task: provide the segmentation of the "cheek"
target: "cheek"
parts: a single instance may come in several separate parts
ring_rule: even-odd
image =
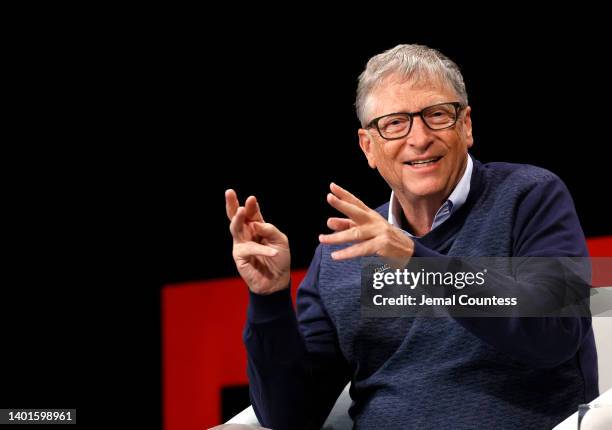
[[[378,155],[378,169],[381,174],[389,180],[395,182],[401,181],[403,174],[403,164],[396,160],[395,155],[380,153]]]
[[[395,163],[394,159],[395,155],[390,153],[379,147],[376,152],[376,161],[378,166],[385,169],[385,170],[389,170]]]
[[[402,172],[401,165],[398,163],[388,159],[386,159],[383,165],[384,170],[387,175],[388,176],[397,177],[401,176]]]

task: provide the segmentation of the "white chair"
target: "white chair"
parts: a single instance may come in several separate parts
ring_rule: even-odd
[[[589,430],[593,429],[602,429],[609,430],[612,426],[612,416],[610,416],[610,409],[605,409],[605,416],[600,415],[598,418],[597,423],[590,423]],[[554,430],[575,430],[577,427],[578,412],[576,412],[552,429]],[[612,405],[612,388],[601,394],[598,398],[597,398],[588,404],[592,405]],[[583,427],[583,423],[581,423],[581,430]]]
[[[591,403],[596,403],[602,399],[612,402],[612,362],[612,316],[610,317],[593,317],[593,327],[598,354],[599,386],[602,396]],[[333,408],[323,426],[321,430],[340,430],[351,429],[353,423],[348,413],[348,409],[352,403],[349,393],[349,384],[345,388],[337,400]],[[260,425],[253,410],[252,405],[232,418],[227,423],[255,425]],[[554,429],[559,430],[566,429],[568,425],[575,430],[576,426],[576,415],[575,413]]]
[[[337,400],[322,428],[322,430],[343,430],[352,428],[353,422],[348,414],[348,410],[352,402],[349,393],[350,384],[347,384]],[[260,425],[251,405],[249,407],[242,411],[226,423],[230,424]]]

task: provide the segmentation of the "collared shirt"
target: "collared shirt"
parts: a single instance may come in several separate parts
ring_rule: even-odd
[[[470,185],[473,167],[473,163],[471,158],[468,153],[467,161],[467,165],[463,175],[448,198],[438,210],[434,218],[431,230],[435,229],[450,217],[452,213],[458,210],[465,202],[468,196],[470,189]],[[402,229],[401,216],[402,207],[392,191],[390,199],[388,222],[397,227]],[[408,231],[407,233],[412,237],[417,237]]]

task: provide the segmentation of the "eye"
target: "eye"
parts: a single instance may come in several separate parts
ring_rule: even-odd
[[[425,116],[433,118],[446,117],[452,116],[452,111],[447,108],[443,107],[436,107],[429,111],[425,112]]]
[[[379,125],[382,128],[392,128],[403,127],[409,122],[409,118],[402,115],[395,115],[397,116],[392,116],[381,119]]]
[[[456,117],[455,109],[452,104],[446,104],[438,106],[433,106],[423,112],[423,117],[427,123],[430,127],[439,128],[444,127],[454,122]]]

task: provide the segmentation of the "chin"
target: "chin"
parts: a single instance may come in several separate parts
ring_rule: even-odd
[[[413,183],[407,184],[403,184],[403,188],[407,193],[416,197],[425,197],[438,194],[442,191],[442,185],[437,181],[424,181],[424,183],[418,184]]]

